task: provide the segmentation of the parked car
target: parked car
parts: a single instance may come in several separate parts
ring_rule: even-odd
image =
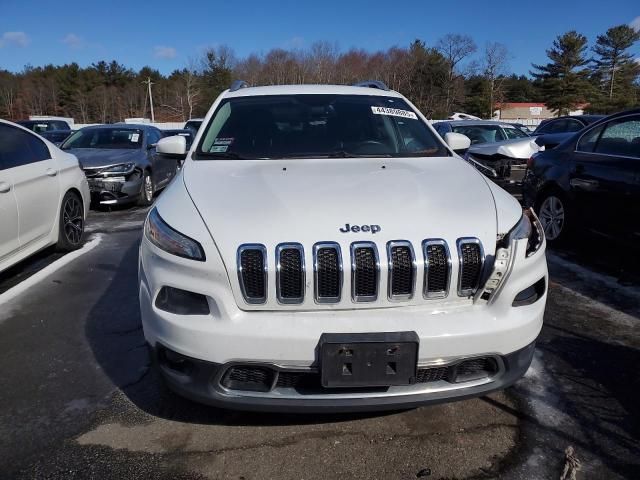
[[[67,122],[62,120],[26,120],[17,122],[20,125],[33,131],[58,146],[73,132]]]
[[[60,146],[75,130],[53,130],[51,131],[45,131],[40,133],[41,136],[57,146]]]
[[[529,135],[509,123],[489,120],[460,120],[458,121],[444,121],[438,122],[433,125],[436,130],[442,137],[450,132],[463,134],[471,140],[471,145],[486,143],[500,142],[505,140],[529,137]]]
[[[72,130],[70,126],[66,121],[62,120],[26,120],[15,122],[20,125],[39,134],[50,131],[58,131],[62,130],[69,131]]]
[[[526,204],[534,207],[538,213],[547,237],[551,241],[560,241],[576,229],[584,227],[615,236],[619,240],[639,241],[640,235],[640,108],[610,116],[590,125],[555,148],[533,155],[524,180],[524,196]]]
[[[90,199],[87,181],[75,157],[60,150],[31,131],[10,122],[0,121],[0,272],[40,250],[52,245],[66,251],[77,249],[82,245],[85,221]]]
[[[176,135],[185,137],[186,142],[186,148],[190,150],[195,134],[192,129],[168,129],[166,130],[162,130],[163,137],[176,136]]]
[[[542,121],[536,128],[533,133],[534,136],[545,134],[568,133],[577,132],[581,130],[586,126],[598,121],[605,117],[603,115],[578,115],[574,116],[564,116]]]
[[[464,155],[465,159],[473,164],[478,170],[517,198],[521,198],[522,192],[522,181],[526,171],[528,159],[535,153],[539,152],[541,147],[534,138],[525,137],[505,141],[472,145]]]
[[[139,295],[144,333],[161,374],[172,389],[197,401],[239,409],[295,411],[395,409],[479,395],[511,385],[527,371],[544,316],[547,277],[543,231],[533,214],[453,152],[470,146],[465,136],[450,132],[441,140],[423,115],[405,98],[376,81],[355,86],[308,85],[243,88],[244,81],[221,93],[207,114],[197,144],[188,153],[183,136],[160,139],[158,152],[186,160],[183,169],[148,214],[140,249]]]
[[[154,193],[167,186],[176,173],[177,165],[176,161],[157,154],[156,145],[162,137],[162,131],[149,125],[114,124],[81,128],[62,144],[62,149],[77,156],[89,182],[93,202],[102,205],[111,205],[135,202],[139,205],[150,205],[153,201]]]
[[[184,129],[193,131],[194,138],[195,136],[203,122],[203,118],[195,118],[187,121],[184,126]]]

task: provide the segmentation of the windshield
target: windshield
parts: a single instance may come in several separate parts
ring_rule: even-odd
[[[505,140],[504,136],[499,125],[459,125],[452,128],[455,133],[459,133],[467,136],[471,141],[471,145],[486,143],[491,143]]]
[[[400,98],[378,96],[318,94],[309,95],[250,96],[227,99],[221,103],[207,126],[194,158],[199,159],[220,158],[253,159],[322,157],[373,157],[440,156],[449,155],[448,151],[437,137],[406,103]]]
[[[140,148],[142,144],[143,134],[140,129],[110,128],[85,128],[78,131],[67,139],[62,146],[62,149],[88,148],[107,149],[136,149]]]
[[[524,138],[529,137],[529,135],[519,128],[515,126],[508,125],[504,125],[503,127],[505,135],[506,135],[508,139]]]

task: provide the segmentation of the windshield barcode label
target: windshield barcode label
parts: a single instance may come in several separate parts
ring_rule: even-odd
[[[371,109],[374,114],[395,116],[399,117],[415,119],[418,120],[417,116],[414,112],[398,109],[383,107],[376,106],[372,106]]]

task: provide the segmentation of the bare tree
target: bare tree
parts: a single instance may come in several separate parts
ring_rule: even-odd
[[[446,101],[445,106],[448,113],[450,113],[450,109],[453,103],[452,98],[454,95],[455,84],[458,77],[456,70],[460,62],[470,55],[475,52],[477,48],[475,43],[471,37],[467,35],[453,34],[448,34],[439,39],[436,45],[436,50],[446,59],[448,66],[448,74],[446,84]]]
[[[487,79],[489,86],[489,108],[491,118],[493,118],[496,98],[501,97],[503,83],[507,73],[508,61],[508,51],[506,45],[496,42],[488,42],[485,46],[482,64],[483,75]]]

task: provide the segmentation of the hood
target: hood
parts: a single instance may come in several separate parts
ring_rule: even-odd
[[[496,155],[509,158],[526,160],[536,153],[540,150],[540,146],[535,142],[535,138],[530,137],[528,138],[523,138],[507,140],[501,142],[489,143],[474,145],[469,148],[468,153],[483,156],[491,156]]]
[[[479,238],[484,244],[486,254],[494,253],[497,233],[496,206],[493,194],[482,175],[462,159],[456,157],[430,158],[396,159],[364,158],[352,159],[257,160],[226,160],[188,161],[183,173],[185,186],[208,228],[226,264],[234,265],[238,246],[244,243],[263,243],[271,253],[279,242],[300,242],[308,252],[315,242],[336,241],[348,253],[350,243],[356,241],[375,241],[382,256],[387,242],[393,240],[410,240],[419,255],[421,241],[428,238],[444,238],[454,250],[458,238],[471,236]],[[516,222],[521,213],[520,205],[512,198],[511,209]],[[357,233],[347,231],[347,226],[379,226]]]
[[[76,149],[69,149],[65,151],[74,155],[78,158],[81,168],[92,168],[105,167],[118,164],[130,162],[137,162],[142,153],[140,149],[104,149],[82,148]]]

